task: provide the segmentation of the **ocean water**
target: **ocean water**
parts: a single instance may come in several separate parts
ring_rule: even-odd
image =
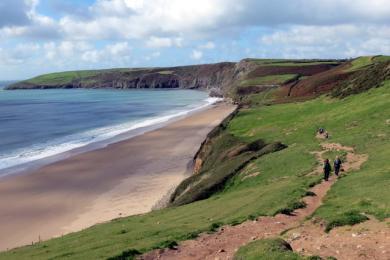
[[[83,89],[24,90],[7,91],[0,88],[0,176],[5,174],[6,170],[52,156],[57,155],[78,148],[111,139],[121,134],[154,126],[204,107],[216,101],[216,99],[209,98],[207,93],[193,90],[91,90]]]

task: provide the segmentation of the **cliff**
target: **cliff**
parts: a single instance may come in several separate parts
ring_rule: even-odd
[[[37,89],[60,88],[115,88],[119,89],[142,88],[170,88],[219,90],[217,92],[224,91],[237,79],[242,75],[242,71],[245,71],[245,66],[230,62],[224,62],[222,63],[164,68],[125,69],[96,70],[86,71],[75,71],[47,74],[23,81],[11,85],[6,89]]]

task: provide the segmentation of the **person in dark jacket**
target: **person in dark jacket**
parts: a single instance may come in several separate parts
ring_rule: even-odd
[[[340,158],[338,157],[340,156],[336,156],[336,159],[334,161],[334,168],[335,174],[338,178],[339,174],[342,164],[342,162]]]
[[[331,170],[331,166],[328,159],[325,159],[324,161],[324,165],[323,169],[324,173],[324,180],[327,181],[328,181]]]

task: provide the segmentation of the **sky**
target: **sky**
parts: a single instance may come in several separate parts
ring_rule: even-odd
[[[366,55],[390,54],[390,0],[214,0],[0,0],[0,80],[19,80],[45,73],[69,70],[92,69],[123,67],[144,67],[169,66],[234,61],[249,57],[256,58],[348,58]]]

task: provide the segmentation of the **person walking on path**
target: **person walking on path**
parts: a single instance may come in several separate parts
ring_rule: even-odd
[[[324,180],[327,181],[328,181],[331,170],[331,166],[328,159],[325,159],[324,161],[324,165],[323,169],[324,173]]]
[[[340,158],[338,157],[340,156],[336,156],[336,159],[334,161],[334,168],[335,174],[338,178],[339,177],[339,173],[341,168],[342,162]]]

